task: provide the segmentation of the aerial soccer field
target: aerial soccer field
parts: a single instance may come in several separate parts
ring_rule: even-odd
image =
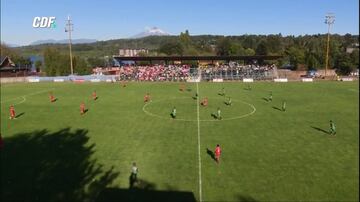
[[[246,83],[187,83],[183,92],[179,90],[180,83],[129,83],[125,87],[117,83],[59,83],[9,84],[1,86],[1,132],[4,142],[1,154],[1,179],[2,201],[192,201],[357,201],[359,196],[359,82],[272,83],[268,82],[250,83],[251,91]],[[129,180],[132,162],[136,162],[139,171],[137,182]],[[222,152],[219,165],[212,158],[216,143],[220,145]],[[328,135],[330,119],[336,124],[336,136]],[[9,121],[9,105],[14,105],[17,118]],[[210,115],[216,112],[219,106],[223,120],[217,120]],[[84,115],[80,115],[80,102],[84,102],[88,110]],[[174,106],[178,112],[173,120],[169,115]],[[49,100],[49,91],[58,99],[53,104]],[[145,93],[150,93],[151,102],[144,104]],[[199,104],[206,96],[209,101],[206,107]],[[229,95],[233,101],[231,106],[224,105]],[[99,99],[92,101],[92,93],[95,89]],[[282,102],[286,101],[286,111],[282,111]],[[225,97],[217,94],[225,88]],[[271,91],[273,96],[272,102],[268,100]],[[197,91],[200,98],[194,98]]]

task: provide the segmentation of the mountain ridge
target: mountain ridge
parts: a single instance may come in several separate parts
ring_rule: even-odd
[[[154,27],[147,29],[143,32],[137,34],[129,38],[131,39],[135,39],[142,38],[150,36],[168,36],[172,34],[169,33],[164,31],[157,27]]]
[[[33,45],[50,44],[66,44],[68,43],[68,39],[62,39],[58,40],[52,39],[47,39],[43,40],[38,40],[31,43],[28,45]],[[72,40],[72,44],[76,44],[93,43],[99,41],[95,39],[90,39],[82,38],[80,39],[74,39]]]

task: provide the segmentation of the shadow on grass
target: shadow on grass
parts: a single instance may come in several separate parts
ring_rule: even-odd
[[[250,196],[239,195],[237,198],[238,198],[238,202],[257,202],[259,201]]]
[[[275,106],[274,106],[272,108],[280,111],[284,111],[282,109]]]
[[[16,117],[15,115],[15,118],[18,118],[24,115],[25,113],[26,112],[21,112],[23,113],[19,113]]]
[[[214,152],[207,148],[206,149],[207,154],[211,157],[212,160],[216,161],[215,157]]]
[[[155,190],[156,186],[155,184],[142,179],[137,178],[132,174],[130,174],[129,179],[129,189],[125,189],[113,187],[104,189],[99,193],[95,201],[98,202],[125,201],[123,202],[166,202],[170,201],[181,202],[195,202],[196,200],[194,195],[192,192],[176,191],[172,187],[168,185],[167,190]]]
[[[56,98],[52,101],[51,102],[53,103],[58,101],[58,98]]]
[[[107,188],[102,191],[98,196],[96,202],[122,201],[127,202],[171,202],[195,202],[196,200],[194,195],[192,192],[178,191],[167,190],[165,191],[156,190],[156,185],[147,181],[140,179],[138,179],[133,185],[130,189],[111,188]]]
[[[310,127],[321,132],[326,133],[324,134],[329,134],[329,132],[325,130],[318,127],[312,126]]]
[[[88,144],[87,130],[80,130],[71,131],[69,127],[51,133],[47,130],[39,130],[27,133],[20,133],[13,136],[4,138],[4,146],[1,152],[1,201],[91,201],[115,179],[119,175],[111,169],[105,171],[105,168],[91,157],[95,150],[95,144]]]
[[[114,171],[114,168],[105,169],[103,165],[99,164],[92,156],[95,151],[95,144],[89,144],[88,130],[70,130],[70,128],[65,128],[58,131],[51,132],[45,129],[26,133],[18,133],[11,137],[4,138],[4,146],[1,151],[1,201],[6,202],[28,201],[41,202],[45,201],[68,202],[117,201],[160,201],[196,202],[193,192],[176,191],[171,189],[162,191],[155,190],[156,188],[155,184],[141,179],[132,182],[131,189],[122,189],[114,187],[109,188],[113,181],[118,177],[119,173]]]
[[[267,102],[269,102],[269,99],[264,97],[262,99]]]
[[[138,180],[134,174],[132,172],[129,177],[129,189],[132,189],[135,185],[135,184]]]

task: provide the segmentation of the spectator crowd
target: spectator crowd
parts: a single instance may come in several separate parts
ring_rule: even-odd
[[[243,65],[233,64],[229,63],[231,64],[226,64],[215,66],[210,66],[202,67],[202,72],[201,70],[202,78],[203,79],[209,79],[207,80],[221,78],[227,80],[239,80],[245,78],[252,78],[258,80],[264,80],[272,77],[273,75],[273,70],[277,68],[276,67],[275,65]]]
[[[190,65],[143,65],[131,65],[120,67],[107,68],[107,69],[98,68],[94,69],[94,74],[105,72],[109,73],[116,76],[119,80],[150,81],[184,81],[190,78],[198,77],[200,73],[203,80],[221,79],[226,80],[240,80],[244,78],[251,78],[259,80],[271,79],[276,68],[276,65],[240,65],[236,63],[230,63],[228,64],[214,65],[210,65],[202,66],[198,68],[190,68]]]
[[[190,75],[190,66],[188,65],[154,65],[152,66],[125,66],[121,68],[119,74],[120,80],[127,80],[148,81],[185,81]]]

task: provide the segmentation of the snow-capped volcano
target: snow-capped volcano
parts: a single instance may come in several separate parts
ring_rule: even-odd
[[[156,27],[152,27],[152,28],[145,29],[147,30],[131,37],[132,38],[140,38],[150,36],[159,36],[170,35],[170,34]]]

